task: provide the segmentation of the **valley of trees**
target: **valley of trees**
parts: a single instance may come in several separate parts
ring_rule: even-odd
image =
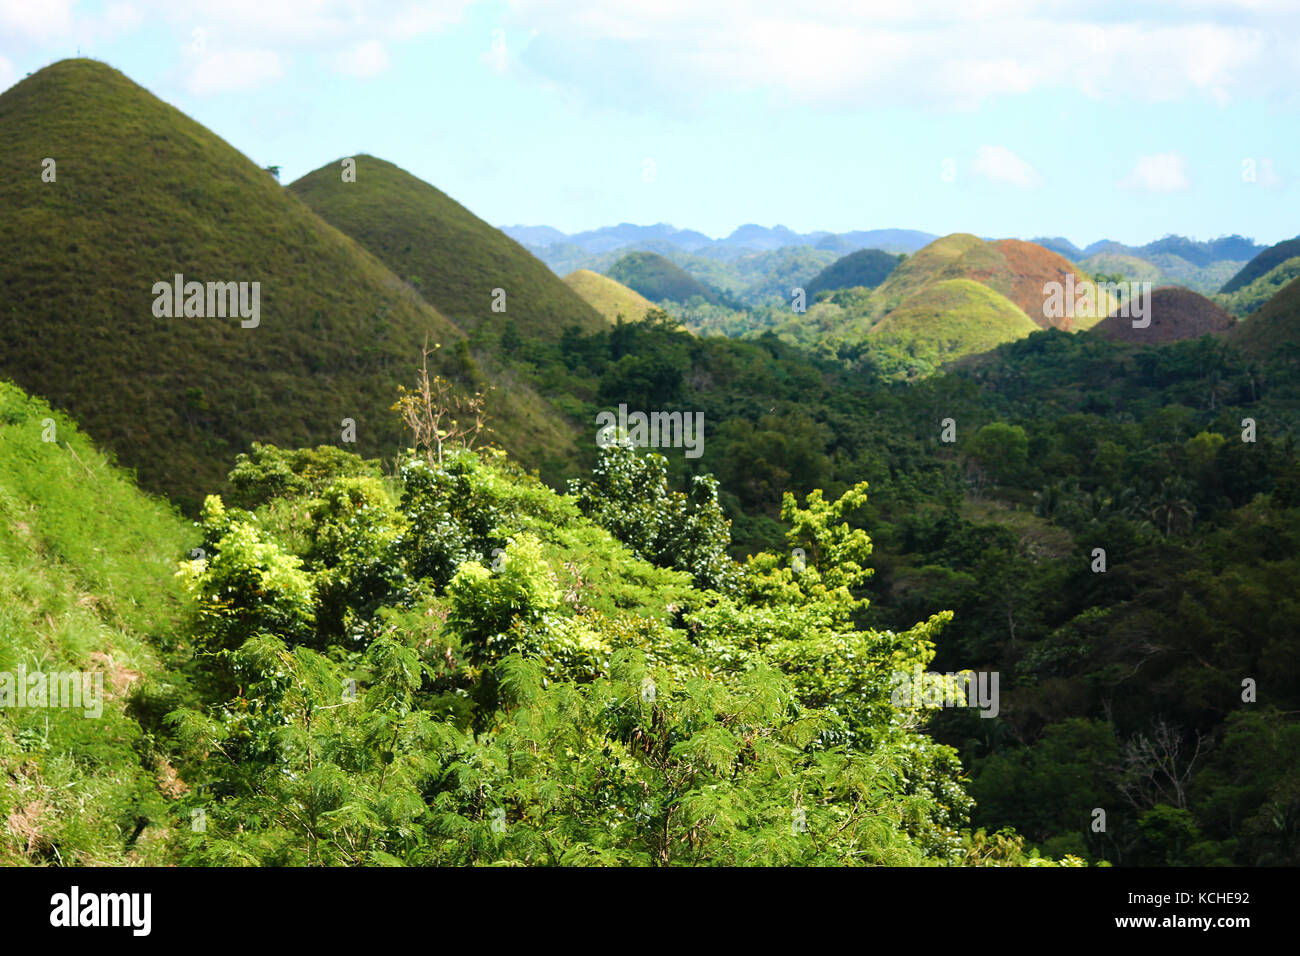
[[[958,749],[976,801],[972,820],[985,828],[1013,827],[1046,854],[1145,865],[1294,864],[1300,851],[1300,731],[1295,722],[1300,653],[1291,602],[1300,569],[1300,464],[1294,443],[1300,400],[1286,353],[1263,362],[1214,337],[1140,349],[1049,329],[951,371],[908,384],[891,381],[874,355],[842,350],[838,361],[815,360],[771,337],[750,341],[690,337],[661,318],[588,336],[571,331],[554,347],[529,349],[536,388],[570,393],[574,407],[592,411],[617,399],[642,407],[702,408],[711,427],[701,460],[671,459],[674,488],[716,474],[736,556],[783,547],[783,494],[840,496],[864,480],[870,491],[854,522],[873,538],[872,576],[862,581],[862,625],[901,631],[936,611],[954,612],[936,643],[935,671],[996,670],[1003,675],[1003,711],[996,721],[959,709],[940,710],[928,723],[934,738]],[[1096,807],[1108,813],[1104,834],[1088,826]],[[956,422],[957,442],[941,441],[941,420]],[[1242,702],[1244,679],[1261,688],[1253,703]],[[1105,572],[1094,571],[1095,548],[1105,549]],[[1243,419],[1254,420],[1253,440],[1243,441]]]

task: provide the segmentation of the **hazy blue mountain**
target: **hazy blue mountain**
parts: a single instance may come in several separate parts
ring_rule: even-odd
[[[534,250],[558,244],[577,246],[589,253],[602,253],[626,247],[639,247],[648,242],[665,242],[676,248],[692,251],[712,245],[714,240],[698,231],[678,229],[667,223],[642,226],[626,222],[617,225],[571,234],[566,234],[547,226],[523,226],[501,227],[506,234]]]
[[[1078,261],[1085,257],[1084,251],[1063,237],[1036,237],[1029,241],[1055,252],[1072,261]]]
[[[1130,255],[1149,260],[1158,256],[1176,256],[1195,267],[1204,268],[1223,261],[1248,261],[1266,248],[1251,239],[1237,235],[1227,236],[1205,241],[1200,241],[1177,235],[1168,235],[1140,246],[1130,246],[1111,240],[1101,240],[1091,243],[1083,249],[1081,254],[1084,258],[1100,253]]]
[[[785,246],[812,244],[799,234],[780,224],[771,228],[753,224],[745,224],[740,226],[724,239],[718,240],[719,244],[759,251],[775,249]],[[811,234],[816,237],[813,242],[829,234],[825,232]]]
[[[559,242],[563,242],[566,238],[566,234],[559,230],[549,226],[526,226],[518,225],[509,227],[500,227],[500,229],[512,238],[526,246],[543,246]]]
[[[568,235],[550,226],[502,226],[501,230],[524,245],[562,274],[590,264],[575,265],[583,256],[600,255],[616,251],[653,251],[665,254],[672,249],[717,259],[727,259],[790,247],[808,246],[842,256],[865,248],[876,248],[893,254],[915,252],[938,237],[918,230],[898,229],[859,230],[836,234],[825,230],[798,233],[782,225],[767,227],[751,223],[739,226],[726,237],[715,239],[695,230],[677,228],[665,222],[646,226],[623,223]]]

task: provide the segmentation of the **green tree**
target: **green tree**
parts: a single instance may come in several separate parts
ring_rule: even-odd
[[[1028,437],[1023,427],[1002,422],[995,422],[982,426],[972,438],[964,450],[966,458],[975,466],[981,486],[986,475],[998,483],[1013,483],[1023,476],[1028,458]]]

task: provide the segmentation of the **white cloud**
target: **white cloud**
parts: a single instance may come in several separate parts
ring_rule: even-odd
[[[17,70],[10,61],[2,56],[0,56],[0,92],[2,92],[14,84],[18,78]]]
[[[1005,147],[985,145],[978,148],[973,168],[974,173],[991,181],[1026,188],[1032,188],[1042,184],[1042,178],[1034,167]]]
[[[141,18],[133,4],[122,0],[109,0],[90,11],[74,0],[0,0],[0,55],[15,59],[34,69],[44,65],[47,60],[71,56],[79,49],[82,55],[93,56],[99,42],[111,40],[139,26]]]
[[[707,4],[692,0],[604,0],[598,5],[575,4],[570,0],[509,0],[508,26],[523,31],[537,30],[542,42],[535,58],[520,54],[538,73],[559,81],[600,89],[598,78],[616,64],[650,97],[667,88],[689,93],[763,90],[797,101],[833,107],[872,104],[972,107],[991,97],[1051,89],[1072,89],[1090,96],[1148,102],[1195,98],[1222,105],[1246,95],[1289,94],[1300,86],[1300,50],[1293,39],[1300,31],[1300,8],[1270,1],[1245,11],[1223,0],[1205,0],[1188,8],[1169,0],[975,0],[960,4],[930,0],[904,4],[841,0],[713,0]]]
[[[262,49],[231,49],[202,53],[195,57],[186,79],[186,87],[192,94],[201,95],[254,89],[283,75],[284,65],[279,55],[273,51]]]
[[[236,48],[324,62],[355,75],[374,75],[395,46],[463,20],[471,6],[488,7],[494,18],[481,41],[488,46],[491,29],[504,27],[512,38],[510,53],[491,49],[483,62],[501,72],[531,71],[535,77],[617,102],[659,104],[668,93],[692,100],[711,93],[764,92],[781,101],[827,108],[873,106],[974,108],[989,98],[1063,89],[1133,104],[1193,98],[1224,106],[1247,96],[1300,99],[1300,7],[1291,0],[949,0],[799,0],[654,0],[505,0],[505,13],[481,0],[112,0],[95,9],[87,0],[0,0],[0,53],[16,63],[68,55],[70,43],[93,55],[99,42],[145,24],[170,30],[178,41],[187,43],[194,29],[204,29],[212,49]]]
[[[138,5],[149,8],[152,19],[167,24],[188,42],[194,28],[203,29],[209,50],[237,49],[219,55],[225,59],[238,59],[252,69],[247,77],[222,83],[214,74],[216,65],[208,63],[195,70],[203,75],[187,83],[192,93],[254,88],[281,77],[292,55],[300,53],[316,57],[339,72],[358,77],[376,76],[390,67],[388,43],[415,39],[461,19],[475,0],[134,0]]]
[[[203,26],[215,33],[244,37],[270,48],[299,48],[332,54],[371,39],[395,39],[425,33],[459,20],[473,0],[137,0],[142,5],[152,7],[154,16],[187,33],[192,26]]]
[[[1176,151],[1139,157],[1133,170],[1120,184],[1125,187],[1156,193],[1179,191],[1187,188],[1191,185],[1184,159]]]
[[[386,48],[380,40],[371,39],[360,43],[350,49],[346,50],[335,57],[335,66],[339,71],[358,77],[370,77],[387,70],[390,64]]]
[[[146,26],[170,32],[175,48],[185,52],[176,64],[189,91],[197,94],[230,90],[249,90],[280,76],[297,53],[355,76],[369,76],[388,68],[387,44],[415,39],[461,20],[476,0],[104,0],[0,0],[0,54],[29,70],[72,54],[79,47],[83,56],[93,56],[110,41]],[[204,49],[193,50],[196,31],[204,38]]]
[[[71,0],[44,0],[37,2],[30,0],[0,0],[0,34],[36,42],[48,42],[71,31]]]

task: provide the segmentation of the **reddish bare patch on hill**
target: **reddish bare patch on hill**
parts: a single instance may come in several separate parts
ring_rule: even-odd
[[[1005,239],[986,243],[969,251],[945,269],[943,278],[968,278],[988,286],[1014,302],[1041,328],[1057,328],[1071,332],[1076,325],[1071,313],[1056,318],[1045,315],[1045,284],[1055,282],[1065,286],[1069,275],[1073,274],[1075,283],[1086,281],[1088,277],[1062,256],[1034,243],[1012,239]]]
[[[1096,325],[1094,331],[1114,341],[1143,344],[1163,343],[1198,337],[1207,334],[1224,334],[1233,327],[1235,320],[1232,315],[1204,296],[1183,287],[1163,287],[1152,292],[1150,306],[1150,325],[1144,328],[1133,328],[1133,317],[1113,314]]]
[[[1076,283],[1085,279],[1084,274],[1060,254],[1033,243],[1014,239],[1004,239],[993,243],[1005,257],[1011,292],[1004,294],[1019,305],[1041,328],[1055,327],[1067,331],[1072,330],[1074,325],[1073,315],[1067,315],[1060,318],[1050,318],[1044,315],[1044,285],[1049,282],[1066,283],[1068,275],[1074,274]]]

